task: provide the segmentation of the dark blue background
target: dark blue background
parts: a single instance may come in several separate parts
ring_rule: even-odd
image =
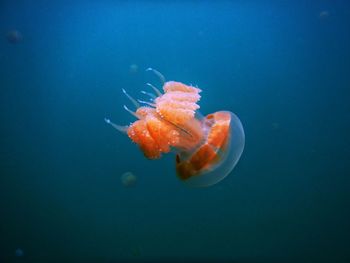
[[[226,260],[249,262],[281,261],[288,262],[350,262],[350,256],[350,162],[350,3],[346,1],[107,1],[1,1],[0,7],[0,94],[0,262],[48,262],[65,260],[74,262],[132,260]],[[157,78],[144,70],[148,67],[154,67],[163,73],[167,79],[196,84],[203,90],[200,110],[204,115],[219,110],[231,110],[240,117],[246,131],[246,146],[240,162],[230,176],[215,186],[203,189],[188,189],[175,177],[174,156],[170,154],[157,161],[148,161],[129,139],[104,123],[105,115],[119,124],[128,124],[135,119],[122,109],[123,104],[130,105],[120,90],[125,87],[132,96],[143,98],[138,91],[147,89],[144,84],[150,82],[157,84]],[[133,188],[124,188],[119,178],[127,170],[138,176],[138,184]],[[6,33],[15,28],[23,34],[23,40],[16,44],[7,42]],[[138,73],[130,72],[129,66],[138,64]],[[23,249],[23,256],[16,257],[16,248]]]

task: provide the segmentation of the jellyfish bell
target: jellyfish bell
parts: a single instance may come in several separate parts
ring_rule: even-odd
[[[131,172],[127,172],[123,174],[122,173],[121,180],[122,184],[126,187],[132,187],[136,185],[137,181],[137,177]]]
[[[245,136],[242,124],[238,117],[234,113],[227,111],[220,111],[206,116],[202,123],[203,129],[207,131],[205,142],[199,145],[190,155],[181,153],[181,152],[176,155],[176,167],[177,175],[186,185],[194,187],[205,187],[213,185],[225,178],[234,168],[238,162],[244,149],[245,141]]]
[[[163,86],[163,93],[151,84],[146,84],[152,88],[155,94],[143,91],[142,93],[150,97],[151,101],[134,100],[124,89],[123,92],[136,108],[136,112],[132,111],[124,105],[125,109],[138,119],[128,126],[120,126],[107,119],[105,121],[119,131],[126,133],[131,140],[139,146],[147,159],[159,159],[164,153],[175,152],[175,165],[178,178],[188,186],[199,187],[205,187],[213,185],[225,178],[233,169],[239,160],[244,148],[245,138],[243,127],[239,119],[234,113],[227,111],[219,111],[203,117],[199,112],[200,88],[174,81],[166,82],[164,76],[156,70],[149,69],[159,76]]]
[[[16,44],[22,41],[23,40],[23,36],[20,31],[16,30],[13,30],[9,31],[6,35],[7,41],[12,44]]]

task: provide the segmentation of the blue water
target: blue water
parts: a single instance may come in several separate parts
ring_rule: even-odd
[[[350,262],[350,178],[350,3],[346,1],[132,1],[8,1],[0,2],[0,178],[0,262],[101,262],[182,260],[186,261],[279,262]],[[131,143],[128,137],[115,131],[102,120],[107,116],[120,125],[127,125],[135,119],[123,109],[123,103],[132,106],[120,90],[125,87],[132,96],[139,97],[147,82],[158,84],[156,76],[144,71],[149,67],[157,68],[168,79],[197,85],[202,89],[201,114],[206,114],[220,110],[230,110],[238,115],[245,129],[246,143],[242,158],[231,174],[217,185],[202,189],[186,188],[176,177],[174,155],[169,154],[156,161],[147,160],[135,144]],[[127,170],[138,176],[135,187],[125,187],[119,179]],[[16,29],[24,37],[15,43],[9,41],[7,33]],[[16,256],[18,248],[22,257]]]

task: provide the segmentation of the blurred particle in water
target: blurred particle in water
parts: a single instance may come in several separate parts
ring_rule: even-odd
[[[22,257],[24,253],[22,249],[18,248],[15,250],[15,253],[16,257]]]
[[[329,13],[326,9],[325,11],[321,11],[319,15],[319,16],[321,19],[325,19],[329,17]]]
[[[131,64],[129,67],[129,72],[132,73],[137,73],[139,68],[137,64]]]
[[[21,42],[23,40],[23,36],[20,31],[16,30],[12,30],[8,32],[6,36],[8,42],[12,44],[15,44]]]
[[[134,257],[138,257],[141,256],[141,251],[140,247],[136,246],[137,247],[132,248],[131,253]]]
[[[199,30],[197,33],[198,38],[203,38],[204,36],[204,31],[203,30]]]
[[[280,124],[277,122],[273,122],[272,125],[272,129],[275,130],[279,129],[280,128]]]
[[[126,187],[132,187],[136,185],[137,181],[137,177],[131,172],[128,172],[124,173],[121,177],[122,184]]]

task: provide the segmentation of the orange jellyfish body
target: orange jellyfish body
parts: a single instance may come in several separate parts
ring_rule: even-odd
[[[145,156],[150,159],[155,159],[160,158],[163,153],[167,153],[174,150],[176,151],[176,170],[179,179],[189,186],[203,187],[212,185],[220,181],[230,173],[237,163],[244,149],[245,137],[243,128],[241,123],[237,116],[231,112],[227,111],[221,111],[210,114],[205,117],[199,117],[196,111],[200,108],[198,104],[201,90],[195,87],[186,85],[182,83],[173,81],[169,81],[164,83],[163,87],[164,93],[155,98],[152,103],[147,103],[151,106],[138,107],[134,115],[140,119],[125,128],[126,133],[132,141],[139,145]],[[105,120],[114,126],[121,127],[112,123],[108,120]]]

